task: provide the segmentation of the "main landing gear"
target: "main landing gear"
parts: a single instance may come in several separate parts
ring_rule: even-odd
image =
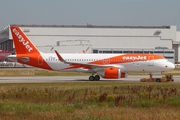
[[[99,81],[100,80],[100,76],[98,75],[94,75],[96,76],[91,75],[89,78],[89,81]]]
[[[153,76],[150,72],[150,78],[154,77]]]

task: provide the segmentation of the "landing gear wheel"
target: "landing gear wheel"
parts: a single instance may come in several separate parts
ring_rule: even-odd
[[[94,81],[95,79],[95,77],[94,76],[90,76],[89,79],[89,81]]]
[[[100,76],[98,75],[97,75],[94,77],[96,81],[99,81],[100,80]]]

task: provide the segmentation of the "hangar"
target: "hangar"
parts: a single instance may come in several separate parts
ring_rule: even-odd
[[[48,52],[50,53],[56,50],[61,53],[81,53],[84,51],[87,53],[96,53],[100,54],[107,53],[111,54],[112,53],[149,53],[153,53],[162,55],[172,62],[176,63],[180,62],[180,58],[178,54],[180,51],[180,33],[176,31],[176,26],[173,25],[169,26],[95,26],[87,24],[88,25],[77,25],[79,26],[73,25],[23,25],[11,24],[6,27],[0,31],[0,51],[9,51],[14,52],[14,46],[10,32],[9,26],[13,25],[19,26],[24,32],[32,41],[39,50],[43,52]]]

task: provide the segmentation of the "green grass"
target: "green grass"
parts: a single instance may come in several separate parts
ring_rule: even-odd
[[[77,76],[77,75],[79,76],[90,75],[86,73],[72,72],[64,72],[54,71],[46,70],[35,68],[9,68],[3,69],[4,68],[0,69],[0,76]]]
[[[49,83],[0,83],[0,119],[11,119],[15,120],[24,119],[49,119],[60,120],[58,119],[67,120],[115,120],[146,119],[161,119],[166,120],[173,119],[177,120],[180,119],[180,83],[175,83],[169,82],[159,83],[153,82],[149,83],[145,82],[133,82],[111,81],[113,82],[100,81],[92,82],[89,81],[85,82],[71,82]],[[69,73],[53,71],[44,70],[33,68],[19,68],[15,68],[11,69],[0,69],[0,76],[67,76],[73,76],[90,75],[85,73]],[[175,70],[163,74],[179,75],[179,69],[175,69]],[[128,73],[131,75],[139,75],[139,73]],[[147,73],[141,73],[141,75],[147,75]]]
[[[89,73],[73,72],[64,72],[54,71],[46,70],[35,68],[3,68],[1,69],[0,70],[0,76],[87,76],[91,75]],[[165,72],[162,74],[169,74],[176,75],[180,75],[180,68],[177,68],[171,71]],[[147,75],[150,73],[142,73],[130,72],[127,74],[132,75]]]
[[[73,82],[51,83],[34,83],[18,84],[20,83],[12,84],[0,84],[0,118],[9,119],[61,119],[90,120],[105,119],[109,120],[114,119],[121,119],[125,120],[132,119],[180,119],[180,83],[147,83],[113,82],[104,82]]]

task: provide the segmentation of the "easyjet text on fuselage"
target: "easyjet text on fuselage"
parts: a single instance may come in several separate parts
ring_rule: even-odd
[[[122,59],[125,60],[147,60],[146,57],[147,56],[123,56]]]

